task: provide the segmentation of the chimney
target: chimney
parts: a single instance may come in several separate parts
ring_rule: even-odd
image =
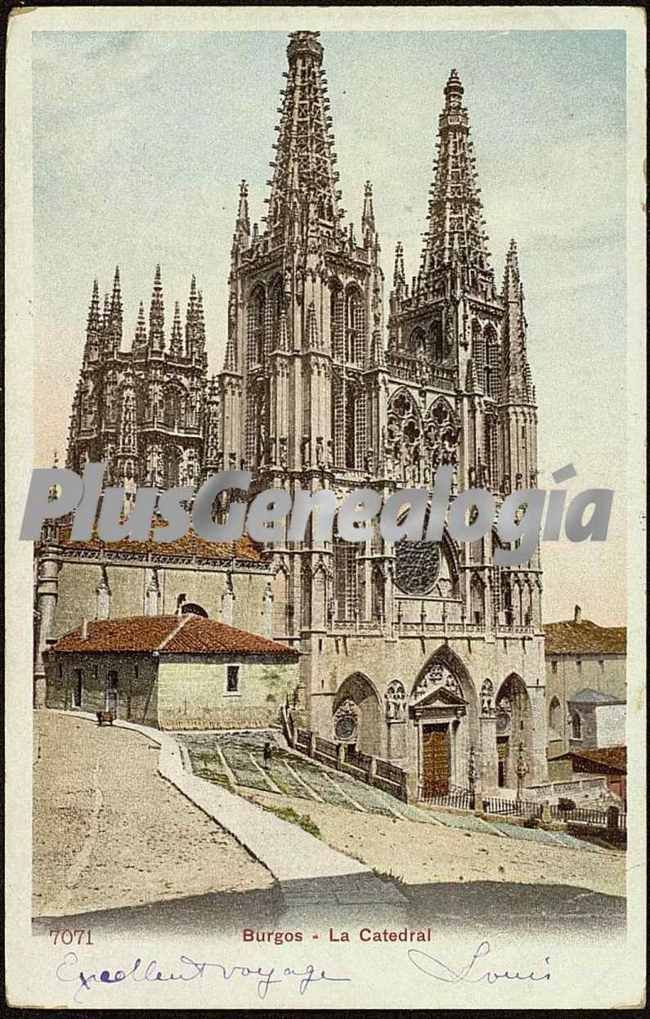
[[[83,618],[81,627],[80,640],[88,640],[88,622],[86,618]]]
[[[579,605],[575,605],[574,610],[574,623],[578,624],[581,623],[581,608]]]

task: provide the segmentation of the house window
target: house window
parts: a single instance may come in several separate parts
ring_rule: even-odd
[[[239,665],[227,665],[226,684],[226,693],[237,693],[239,685]]]
[[[605,665],[604,660],[602,660],[602,659],[598,661],[598,664],[600,668],[601,672],[604,672]]]
[[[581,740],[581,720],[580,715],[575,711],[571,716],[571,731],[572,739],[577,740]]]
[[[555,660],[551,662],[551,669],[553,674],[556,674],[558,665],[557,660],[556,662]]]
[[[82,696],[83,674],[81,669],[76,669],[74,672],[74,682],[72,690],[72,704],[74,708],[80,708],[82,703]]]
[[[577,659],[576,662],[576,667],[579,674],[581,671],[582,665],[582,661],[579,659]]]

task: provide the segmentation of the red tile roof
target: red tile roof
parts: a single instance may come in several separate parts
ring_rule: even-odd
[[[86,541],[70,541],[71,524],[63,524],[58,529],[58,541],[67,549],[76,550],[121,551],[133,554],[153,554],[157,556],[190,556],[218,560],[234,559],[262,562],[263,558],[261,549],[246,535],[234,543],[220,543],[207,541],[190,529],[186,535],[172,542],[141,542],[126,539],[114,542],[105,542],[96,537]],[[167,526],[165,520],[155,521],[155,527]]]
[[[297,661],[300,652],[274,641],[227,625],[221,622],[187,613],[183,615],[143,616],[87,622],[87,638],[82,638],[80,627],[61,637],[51,649],[55,652],[80,652],[87,653],[132,652],[169,654],[180,653],[214,655],[261,654],[284,655]]]
[[[622,773],[626,773],[626,746],[615,746],[617,747],[598,748],[579,750],[574,750],[561,755],[562,758],[575,760],[598,766],[603,766],[609,770],[614,770]]]
[[[572,620],[546,624],[544,628],[546,638],[545,649],[546,654],[558,654],[603,653],[626,654],[626,627],[602,627],[588,620],[577,622]]]

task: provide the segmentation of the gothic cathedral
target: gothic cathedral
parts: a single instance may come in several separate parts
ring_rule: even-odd
[[[208,380],[202,297],[192,279],[184,331],[177,304],[167,346],[160,270],[156,273],[147,330],[142,304],[130,352],[123,351],[119,274],[101,314],[97,284],[92,295],[83,365],[72,414],[67,465],[80,472],[86,460],[107,462],[111,481],[133,495],[138,485],[195,485],[215,471],[244,467],[253,471],[255,488],[332,489],[340,499],[356,488],[371,487],[386,497],[400,487],[431,487],[439,464],[453,465],[453,494],[473,486],[488,486],[497,498],[537,484],[536,398],[527,357],[523,292],[514,240],[507,251],[501,287],[490,262],[463,86],[453,70],[445,87],[419,272],[407,280],[402,245],[397,246],[385,321],[384,276],[371,184],[366,183],[359,228],[344,220],[321,44],[316,32],[294,32],[290,38],[264,228],[250,222],[247,185],[242,182],[232,245],[226,354],[222,372]],[[493,562],[496,534],[470,544],[401,542],[392,547],[377,534],[367,545],[315,542],[308,529],[304,542],[261,550],[259,597],[267,606],[268,633],[302,651],[300,701],[310,729],[408,769],[414,797],[468,785],[477,773],[485,790],[547,781],[540,562],[537,555],[525,566],[499,567]]]

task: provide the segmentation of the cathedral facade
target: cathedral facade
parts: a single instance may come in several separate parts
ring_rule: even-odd
[[[537,483],[536,404],[526,349],[526,323],[516,245],[511,242],[500,284],[490,262],[462,82],[453,70],[445,88],[419,273],[407,281],[400,243],[387,296],[371,184],[365,184],[359,229],[344,221],[319,33],[291,34],[264,228],[250,222],[247,185],[242,182],[232,245],[225,363],[217,378],[208,379],[201,295],[192,281],[184,330],[177,305],[169,337],[165,335],[162,285],[157,269],[147,330],[142,306],[130,351],[123,351],[119,276],[100,315],[98,287],[93,290],[82,371],[73,409],[67,465],[80,472],[87,460],[107,462],[111,483],[124,485],[131,498],[139,485],[195,485],[215,471],[245,467],[253,472],[254,489],[333,490],[341,500],[357,488],[372,488],[385,497],[399,489],[432,486],[439,465],[453,465],[452,496],[470,487],[488,487],[498,500]],[[485,791],[547,782],[544,647],[539,556],[516,568],[495,564],[496,533],[472,543],[386,542],[378,532],[366,545],[316,541],[309,525],[303,542],[262,549],[200,550],[195,546],[126,551],[50,538],[41,548],[38,649],[77,614],[64,606],[78,596],[79,582],[68,581],[69,598],[62,597],[66,570],[94,570],[101,580],[85,583],[89,599],[129,574],[119,605],[164,613],[187,598],[213,613],[301,650],[299,700],[306,723],[315,732],[406,768],[414,798],[476,783]],[[121,613],[104,599],[103,615]],[[156,600],[146,602],[155,575]]]

